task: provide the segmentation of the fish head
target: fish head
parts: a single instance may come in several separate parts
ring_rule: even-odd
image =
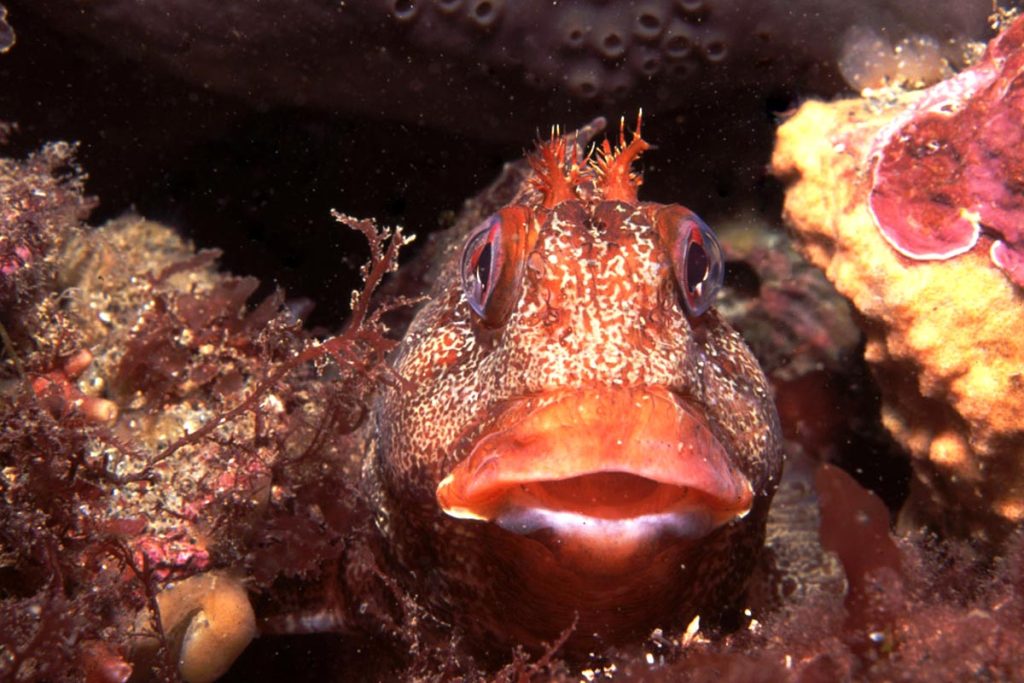
[[[496,626],[520,639],[548,637],[574,615],[609,634],[644,626],[669,603],[676,614],[692,612],[716,585],[736,584],[752,567],[723,571],[733,547],[756,548],[763,536],[764,518],[782,466],[778,421],[765,377],[744,343],[711,306],[724,272],[721,251],[713,232],[695,213],[681,206],[638,201],[632,161],[647,145],[638,135],[587,155],[567,137],[554,138],[533,156],[530,173],[513,200],[454,241],[428,303],[418,312],[393,362],[404,384],[387,390],[377,410],[376,464],[399,542],[420,548],[406,556],[431,559],[445,576],[441,599],[455,613],[473,596],[488,595],[491,605],[515,605],[521,616]],[[732,553],[740,564],[753,564],[750,550]]]

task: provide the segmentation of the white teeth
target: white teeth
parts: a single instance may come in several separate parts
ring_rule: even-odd
[[[526,535],[542,530],[550,530],[561,536],[592,537],[627,539],[639,539],[660,536],[667,536],[689,540],[701,539],[719,526],[708,512],[700,510],[691,510],[642,515],[623,519],[606,519],[565,511],[557,511],[541,508],[515,508],[502,513],[493,522],[511,533]]]
[[[469,520],[489,521],[489,519],[469,509],[460,507],[446,507],[442,506],[442,509],[445,514],[456,519]],[[454,473],[450,473],[441,481],[437,488],[438,493],[453,483],[454,478]]]
[[[443,508],[443,512],[447,515],[456,519],[468,520],[489,521],[487,517],[482,516],[468,509],[452,507],[453,508]]]

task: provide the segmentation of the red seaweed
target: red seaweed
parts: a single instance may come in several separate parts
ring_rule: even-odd
[[[55,355],[69,354],[74,343],[71,332],[52,336],[57,348],[41,343],[36,333],[45,325],[59,327],[64,320],[51,297],[58,279],[57,253],[81,228],[81,223],[96,204],[96,200],[83,196],[84,174],[74,161],[75,146],[55,141],[22,161],[0,158],[0,302],[0,335],[3,339],[4,374],[9,375],[12,368],[21,372],[38,358],[41,365],[52,364]]]
[[[246,303],[258,285],[255,279],[222,276],[213,272],[214,252],[182,253],[157,273],[117,271],[126,266],[144,268],[153,255],[124,253],[110,257],[106,241],[119,239],[114,231],[98,239],[96,247],[76,245],[69,275],[60,271],[57,249],[68,239],[91,239],[77,224],[86,206],[77,177],[50,176],[69,161],[58,145],[24,165],[5,161],[0,174],[0,193],[15,200],[0,217],[4,245],[24,234],[31,250],[9,263],[3,279],[4,315],[13,310],[34,314],[6,319],[8,367],[25,374],[0,386],[0,676],[5,680],[123,680],[130,672],[163,681],[177,678],[173,639],[165,640],[158,619],[148,619],[162,644],[155,655],[136,659],[140,615],[156,610],[155,596],[167,581],[214,567],[250,567],[252,590],[269,591],[278,581],[296,577],[312,580],[336,576],[340,555],[362,547],[348,538],[366,532],[367,515],[358,495],[340,496],[355,468],[344,440],[362,423],[366,403],[384,377],[381,362],[390,345],[379,317],[389,304],[371,309],[372,293],[395,264],[402,233],[378,228],[371,221],[349,221],[369,241],[371,256],[351,319],[337,335],[319,341],[304,332],[279,291],[252,308]],[[82,281],[83,295],[123,274],[131,290],[104,295],[145,313],[104,337],[91,337],[92,351],[82,349],[75,307],[59,310],[58,325],[37,314],[63,285],[58,279],[97,267],[101,275]],[[109,230],[138,230],[146,240],[154,234],[144,223],[130,220]],[[112,381],[86,389],[85,378],[106,372]],[[42,350],[26,352],[25,335],[39,336]],[[178,415],[201,421],[191,428],[177,428]]]

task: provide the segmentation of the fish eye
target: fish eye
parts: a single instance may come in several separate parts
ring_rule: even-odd
[[[485,318],[489,302],[494,294],[496,281],[499,276],[504,255],[501,238],[502,222],[500,215],[493,215],[471,231],[464,247],[461,264],[463,286],[469,305],[478,316]]]
[[[522,276],[528,237],[528,226],[531,222],[531,214],[526,208],[518,206],[504,208],[473,229],[466,240],[461,259],[461,277],[465,296],[478,321],[486,327],[496,328],[504,324],[520,297]]]
[[[680,220],[676,233],[677,237],[673,252],[674,262],[673,266],[684,306],[689,315],[696,317],[705,313],[712,304],[723,283],[724,277],[724,259],[720,244],[714,233],[706,223],[693,213],[687,212]]]

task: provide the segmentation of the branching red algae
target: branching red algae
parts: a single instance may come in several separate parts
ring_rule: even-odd
[[[71,353],[74,333],[60,314],[55,292],[58,275],[58,256],[63,245],[80,230],[80,223],[97,203],[83,194],[85,176],[73,160],[75,147],[66,143],[50,143],[23,161],[0,158],[0,266],[0,319],[5,339],[3,376],[10,374],[18,364],[38,354],[38,367],[50,363],[56,356]],[[52,330],[47,336],[39,333],[44,326]]]
[[[0,565],[3,577],[0,595],[0,676],[7,680],[64,680],[88,669],[92,678],[122,680],[136,663],[133,627],[137,613],[153,610],[164,583],[213,567],[249,567],[249,590],[265,590],[280,576],[315,576],[352,525],[352,517],[329,506],[355,475],[355,464],[338,461],[344,439],[359,423],[369,396],[381,379],[383,356],[390,347],[380,317],[387,307],[370,308],[372,292],[396,263],[402,233],[340,216],[368,238],[371,254],[349,323],[336,335],[318,342],[305,333],[278,293],[249,310],[245,303],[257,287],[255,280],[217,274],[214,252],[195,253],[169,230],[131,217],[90,232],[79,225],[90,204],[81,197],[80,175],[52,175],[70,160],[70,147],[54,145],[24,163],[5,161],[0,185],[5,201],[1,225],[5,251],[3,291],[7,337],[5,381],[0,394],[0,493]],[[175,653],[164,649],[144,677],[176,678]],[[336,534],[322,532],[332,521],[341,525]]]

